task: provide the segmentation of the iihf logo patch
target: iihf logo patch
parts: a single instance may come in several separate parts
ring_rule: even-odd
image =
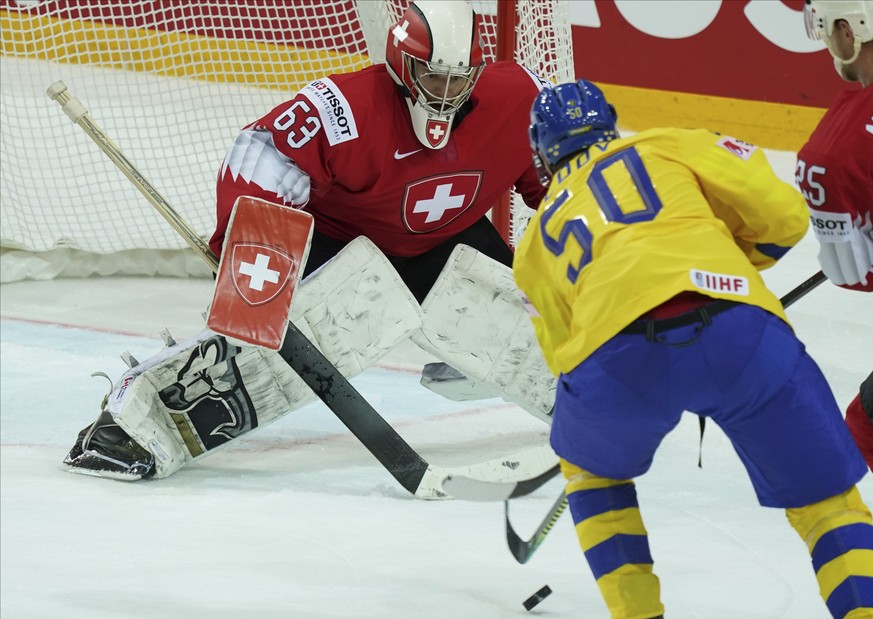
[[[749,296],[749,283],[746,277],[727,274],[714,273],[693,269],[690,272],[690,278],[693,285],[702,291],[743,296]]]

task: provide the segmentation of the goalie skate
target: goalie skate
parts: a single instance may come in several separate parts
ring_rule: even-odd
[[[107,408],[108,394],[101,401],[101,412],[96,421],[83,429],[79,434],[73,447],[63,461],[69,472],[124,481],[134,481],[153,475],[155,471],[154,456],[137,443],[115,423]]]

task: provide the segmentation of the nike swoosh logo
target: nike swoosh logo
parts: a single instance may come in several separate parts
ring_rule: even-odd
[[[416,150],[404,153],[400,153],[399,150],[395,150],[394,157],[396,160],[400,160],[412,155],[416,153],[421,151],[423,149],[418,149]]]

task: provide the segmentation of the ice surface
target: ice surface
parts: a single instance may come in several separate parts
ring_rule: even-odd
[[[426,502],[412,499],[321,403],[315,403],[164,480],[126,483],[67,474],[59,465],[80,429],[92,421],[109,382],[89,375],[100,370],[116,378],[124,367],[118,355],[125,350],[143,360],[162,347],[157,332],[166,325],[178,339],[199,331],[212,284],[205,279],[91,278],[5,284],[0,287],[0,609],[3,619],[146,619],[331,618],[502,619],[528,616],[521,602],[547,583],[555,592],[530,614],[553,618],[604,619],[608,616],[576,540],[569,515],[563,516],[533,559],[526,566],[517,565],[505,546],[502,503]],[[688,415],[661,447],[651,471],[638,481],[638,492],[670,619],[825,619],[806,549],[779,511],[760,508],[738,460],[722,433],[710,423],[703,444],[703,468],[697,468],[699,435],[696,419]],[[545,441],[548,428],[519,409],[498,400],[454,404],[419,387],[417,372],[428,359],[411,346],[402,346],[377,367],[363,374],[353,383],[412,445],[434,464],[455,465],[488,459]],[[826,374],[843,408],[873,366],[873,296],[838,289],[826,283],[803,298],[787,312],[796,330]],[[764,277],[780,297],[817,271],[815,240],[809,235]],[[512,518],[521,536],[531,533],[562,488],[556,479],[534,495],[513,502]],[[785,181],[793,180],[793,153],[768,153]],[[867,502],[873,501],[870,477],[860,484]]]

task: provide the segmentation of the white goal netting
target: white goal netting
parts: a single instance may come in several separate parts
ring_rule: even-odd
[[[404,10],[409,0],[199,0],[195,2],[168,2],[161,0],[11,0],[0,8],[0,212],[0,281],[100,274],[206,275],[206,269],[184,242],[79,128],[44,94],[49,84],[62,79],[113,141],[204,239],[210,236],[214,223],[214,183],[220,161],[239,129],[295,93],[305,83],[324,74],[354,70],[383,60],[386,31]],[[555,82],[573,78],[569,20],[564,0],[521,0],[512,3],[516,13],[514,58]],[[472,3],[484,19],[486,51],[492,60],[497,54],[497,1]]]

